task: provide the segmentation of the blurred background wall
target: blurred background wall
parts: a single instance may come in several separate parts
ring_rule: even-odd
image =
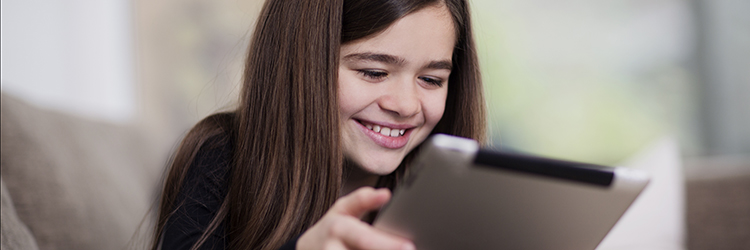
[[[137,101],[136,91],[137,87],[134,68],[133,27],[132,23],[133,13],[131,1],[125,0],[100,1],[3,0],[1,20],[2,30],[2,91],[21,97],[39,105],[93,117],[119,122],[127,122],[135,118]]]
[[[717,162],[728,162],[733,166],[748,166],[750,155],[750,14],[750,0],[569,0],[472,0],[472,9],[490,117],[491,134],[494,147],[566,159],[611,165],[619,163],[653,141],[666,136],[676,139],[687,166],[718,166]],[[211,113],[232,108],[238,91],[245,48],[262,1],[212,0],[98,0],[2,0],[2,91],[40,106],[107,122],[136,125],[174,144],[195,122]]]

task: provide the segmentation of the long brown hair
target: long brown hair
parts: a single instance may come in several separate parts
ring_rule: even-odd
[[[183,140],[173,159],[163,190],[152,248],[157,249],[168,219],[179,206],[175,201],[188,169],[198,151],[208,139],[223,135],[231,139],[219,142],[232,144],[233,152],[227,196],[208,228],[192,249],[199,247],[222,222],[226,222],[230,249],[274,249],[307,229],[320,218],[340,195],[344,165],[340,139],[337,82],[340,45],[377,34],[405,15],[428,6],[444,4],[452,14],[458,39],[453,55],[453,65],[444,115],[432,133],[451,134],[485,141],[485,113],[481,80],[471,28],[468,5],[465,0],[311,0],[307,1],[285,0],[267,0],[261,12],[248,51],[239,106],[234,112],[210,116],[196,125]],[[392,188],[414,154],[415,149],[392,174],[382,177],[378,184]]]

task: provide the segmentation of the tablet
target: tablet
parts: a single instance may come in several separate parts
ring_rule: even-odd
[[[595,249],[604,237],[648,183],[647,175],[636,170],[563,161],[484,150],[473,140],[445,135],[435,135],[427,140],[390,201],[379,213],[373,224],[376,228],[411,239],[419,250],[465,249]]]

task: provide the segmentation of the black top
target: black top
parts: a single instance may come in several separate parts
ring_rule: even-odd
[[[202,146],[188,170],[185,180],[176,199],[175,203],[178,207],[174,214],[169,218],[165,226],[162,244],[162,249],[168,250],[177,249],[190,249],[200,238],[218,211],[228,191],[229,174],[232,155],[232,148],[230,143],[216,143],[223,140],[216,139],[209,141]],[[208,238],[200,248],[217,250],[226,249],[229,241],[226,236],[226,222],[222,222],[219,226]],[[279,249],[294,250],[297,238],[294,238]]]

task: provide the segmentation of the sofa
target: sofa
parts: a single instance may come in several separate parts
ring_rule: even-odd
[[[35,107],[4,93],[1,99],[1,142],[0,161],[2,189],[2,250],[27,249],[143,249],[147,243],[155,203],[159,189],[159,183],[169,151],[158,139],[133,125],[120,125],[78,117]]]
[[[159,186],[170,149],[177,140],[150,134],[134,125],[119,125],[83,118],[35,107],[4,93],[1,99],[1,134],[0,160],[2,191],[2,228],[1,236],[2,250],[29,249],[145,249],[148,243]],[[671,186],[678,201],[675,210],[681,211],[677,219],[678,231],[665,234],[679,241],[669,243],[683,249],[750,249],[750,159],[741,157],[728,160],[714,159],[684,162],[686,172],[666,175],[676,179],[678,186]],[[626,246],[622,248],[611,247],[606,249],[665,249],[642,235],[638,237],[626,236],[608,246]],[[652,225],[655,221],[642,219],[644,214],[630,218],[635,231],[652,230],[661,225]],[[654,209],[633,209],[629,212],[651,214]],[[627,243],[644,243],[637,248],[627,247]],[[643,207],[664,207],[655,203]],[[655,188],[660,181],[652,183]],[[658,203],[662,199],[653,197]]]
[[[685,168],[686,189],[687,195],[686,203],[687,245],[689,250],[700,249],[745,250],[750,249],[750,155],[742,156],[720,157],[712,157],[692,160],[687,162]]]

